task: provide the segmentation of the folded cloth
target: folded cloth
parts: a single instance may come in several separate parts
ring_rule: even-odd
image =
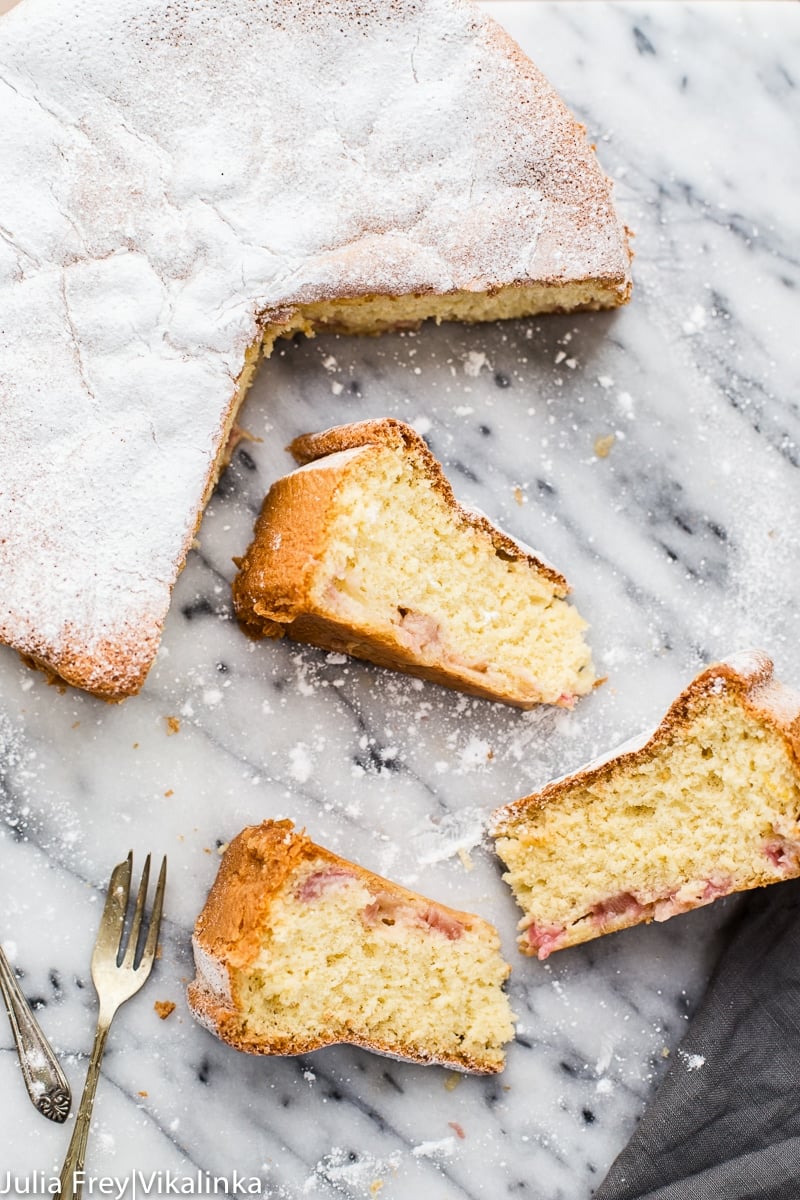
[[[635,1133],[594,1195],[594,1200],[800,1200],[800,879],[751,893],[731,921],[730,934],[706,994],[669,1071]]]

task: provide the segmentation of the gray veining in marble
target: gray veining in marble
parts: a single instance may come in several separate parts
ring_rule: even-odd
[[[328,337],[285,345],[260,373],[241,421],[259,440],[241,445],[206,513],[196,551],[178,583],[161,653],[141,696],[115,708],[49,684],[0,651],[0,934],[79,1093],[96,1015],[88,968],[104,881],[126,849],[169,853],[171,876],[161,958],[152,980],[115,1022],[103,1069],[88,1166],[93,1176],[127,1177],[132,1171],[258,1177],[271,1197],[373,1197],[586,1199],[627,1139],[699,997],[735,899],[658,926],[631,930],[535,963],[514,949],[516,911],[481,831],[488,812],[652,723],[699,665],[740,646],[761,645],[773,654],[781,677],[800,685],[798,481],[800,430],[797,393],[800,11],[787,4],[489,3],[588,126],[635,238],[635,297],[624,311],[357,340]],[[299,432],[381,414],[415,422],[441,458],[459,495],[547,554],[571,579],[606,684],[572,712],[521,714],[294,645],[248,643],[232,620],[229,583],[266,487],[291,464],[283,446]],[[234,1052],[193,1024],[183,989],[192,972],[189,932],[218,866],[217,848],[247,823],[285,814],[306,825],[316,839],[382,873],[497,921],[513,971],[510,988],[521,1025],[504,1075],[486,1081],[405,1065],[339,1046],[302,1059],[252,1059]],[[44,1123],[25,1101],[8,1030],[0,1027],[0,1185],[59,1167],[70,1132]],[[153,1001],[173,1000],[177,1009],[162,1022]],[[614,437],[606,457],[595,454],[597,438]]]

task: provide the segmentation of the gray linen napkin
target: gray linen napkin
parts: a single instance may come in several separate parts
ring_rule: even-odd
[[[704,998],[669,1071],[631,1139],[596,1192],[594,1200],[800,1200],[800,879],[750,893],[730,922],[730,934]]]

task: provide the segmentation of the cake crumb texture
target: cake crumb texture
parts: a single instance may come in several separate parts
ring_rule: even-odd
[[[274,484],[265,501],[253,541],[243,560],[233,588],[237,615],[253,636],[288,636],[334,651],[342,651],[477,695],[527,708],[543,702],[569,708],[595,685],[590,651],[582,635],[587,625],[566,598],[567,580],[530,550],[492,525],[483,515],[459,506],[439,465],[418,433],[398,420],[386,419],[358,423],[298,438],[291,448],[303,466]]]
[[[731,893],[800,875],[800,696],[772,679],[772,662],[763,654],[751,653],[709,667],[678,697],[657,729],[637,745],[612,754],[494,813],[494,831],[498,853],[508,868],[505,877],[523,911],[519,948],[544,960],[553,951],[644,921],[662,921]]]
[[[203,1024],[239,1050],[267,1054],[301,1054],[335,1042],[347,1042],[399,1058],[480,1073],[498,1072],[504,1065],[503,1045],[513,1037],[513,1018],[502,985],[510,970],[499,954],[499,938],[493,927],[478,917],[446,907],[369,872],[316,845],[284,819],[245,829],[230,845],[195,931],[194,946],[197,975],[188,992],[191,1010]]]

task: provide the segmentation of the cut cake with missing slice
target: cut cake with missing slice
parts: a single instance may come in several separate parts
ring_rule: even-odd
[[[224,448],[258,361],[280,337],[320,330],[361,333],[416,326],[425,319],[474,321],[625,304],[632,288],[627,234],[585,132],[538,70],[490,17],[463,0],[26,0],[0,19],[0,641],[69,682],[106,698],[120,698],[138,691],[157,651],[171,592],[224,459]]]
[[[503,1045],[513,1038],[513,1019],[503,985],[510,969],[500,956],[497,930],[478,917],[438,904],[374,874],[314,844],[287,819],[244,829],[227,849],[215,883],[195,926],[194,947],[197,976],[188,991],[189,1004],[199,1022],[237,1049],[258,1054],[297,1055],[340,1041],[403,1059],[477,1073],[496,1073],[504,1067]]]
[[[595,684],[590,652],[582,636],[586,623],[565,598],[569,586],[560,574],[481,515],[459,506],[440,466],[418,433],[399,421],[385,419],[348,425],[297,439],[290,448],[304,466],[275,482],[268,494],[233,589],[237,615],[253,636],[282,636],[355,655],[475,695],[526,708],[542,702],[569,707]]]
[[[800,696],[772,678],[773,663],[765,655],[753,651],[710,666],[678,697],[654,732],[494,813],[496,849],[509,870],[505,876],[524,912],[519,943],[521,952],[544,959],[552,952],[640,922],[662,921],[736,891],[758,887],[800,875]]]

